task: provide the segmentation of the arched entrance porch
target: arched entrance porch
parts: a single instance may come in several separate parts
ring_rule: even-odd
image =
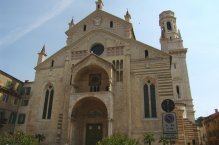
[[[71,115],[71,136],[70,141],[71,145],[96,145],[96,142],[100,140],[108,135],[108,116],[107,109],[105,105],[100,99],[93,97],[87,97],[78,101],[73,108]]]

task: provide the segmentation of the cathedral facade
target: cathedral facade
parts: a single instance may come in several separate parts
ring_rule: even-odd
[[[174,111],[177,115],[178,133],[175,142],[180,145],[181,144],[193,143],[197,140],[194,130],[189,130],[194,128],[194,113],[192,99],[190,91],[189,80],[186,63],[186,55],[187,49],[183,47],[183,42],[180,33],[177,28],[176,19],[172,11],[165,11],[160,14],[160,20],[161,36],[160,40],[161,46],[161,50],[155,48],[136,40],[131,21],[131,17],[128,10],[124,19],[119,18],[103,11],[103,2],[99,0],[96,3],[96,10],[75,25],[73,19],[69,24],[69,28],[66,32],[67,38],[67,45],[53,55],[46,59],[45,47],[44,46],[39,54],[36,70],[35,79],[31,86],[31,95],[25,123],[23,128],[26,132],[34,134],[38,133],[47,136],[43,144],[50,145],[67,143],[70,145],[94,145],[97,141],[114,133],[119,132],[124,133],[133,138],[142,139],[144,133],[151,132],[158,138],[163,134],[162,115],[164,112],[161,107],[161,103],[166,99],[174,100],[176,106]]]

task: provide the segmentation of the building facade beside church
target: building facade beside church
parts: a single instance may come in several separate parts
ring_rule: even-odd
[[[29,104],[26,110],[26,120],[24,124],[19,126],[18,129],[22,129],[26,132],[33,134],[41,134],[45,135],[46,139],[43,143],[47,145],[59,145],[67,143],[70,145],[93,145],[99,140],[116,132],[124,133],[133,138],[142,139],[144,133],[151,132],[159,139],[163,132],[162,121],[162,113],[164,113],[161,107],[162,101],[166,99],[174,100],[176,107],[174,111],[177,115],[177,127],[178,133],[175,141],[176,145],[197,144],[198,137],[196,128],[194,124],[194,113],[186,62],[186,56],[187,50],[183,45],[183,41],[176,24],[176,18],[172,11],[165,11],[160,14],[160,20],[161,36],[160,40],[161,46],[161,50],[140,42],[136,40],[131,21],[131,16],[127,10],[124,20],[108,13],[103,10],[103,4],[102,0],[96,1],[96,10],[75,25],[73,19],[69,24],[69,28],[66,32],[67,38],[67,44],[57,52],[46,59],[46,50],[44,46],[39,54],[36,70],[35,79],[29,86],[31,89]]]

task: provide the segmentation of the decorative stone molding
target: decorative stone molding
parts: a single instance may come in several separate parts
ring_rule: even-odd
[[[82,50],[80,51],[72,51],[71,54],[71,59],[74,60],[80,59],[88,55],[89,54],[87,50]]]
[[[107,56],[114,56],[123,55],[124,53],[124,46],[119,46],[115,47],[111,47],[107,48]]]

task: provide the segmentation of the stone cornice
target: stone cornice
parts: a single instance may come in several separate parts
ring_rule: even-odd
[[[170,55],[175,54],[186,54],[187,52],[187,48],[177,48],[179,49],[175,49],[169,50],[169,53]]]

